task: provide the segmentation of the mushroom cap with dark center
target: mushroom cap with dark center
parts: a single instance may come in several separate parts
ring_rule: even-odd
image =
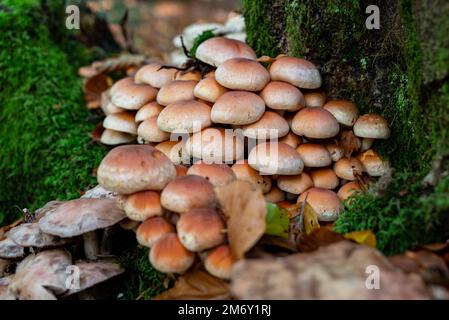
[[[359,117],[354,125],[353,131],[356,136],[365,138],[382,139],[388,139],[390,135],[390,129],[388,124],[386,120],[382,116],[375,114],[366,114]]]
[[[211,114],[211,118],[213,122],[217,123],[237,125],[244,125],[253,123],[261,118],[265,110],[265,103],[259,96],[253,93],[245,91],[228,91],[219,97],[212,108]]]
[[[322,108],[304,108],[297,113],[293,118],[291,128],[294,133],[301,136],[306,136],[307,138],[324,139],[331,138],[335,136],[339,133],[340,127],[336,118],[328,111]]]
[[[350,101],[346,100],[330,100],[322,107],[331,113],[337,120],[341,124],[349,127],[354,125],[359,116],[359,111],[355,104]]]
[[[270,80],[270,76],[267,70],[258,62],[253,60],[242,58],[232,58],[219,65],[215,73],[215,80],[221,85],[226,88],[235,90],[258,91],[262,90]]]
[[[199,101],[191,100],[186,101],[180,101],[169,105],[164,108],[159,115],[157,120],[157,124],[160,129],[167,132],[188,133],[198,132],[211,125],[211,107],[206,104]]]
[[[207,40],[201,43],[198,47],[196,51],[196,58],[204,62],[213,66],[218,66],[229,59],[238,57],[256,60],[257,57],[255,53],[252,48],[245,43],[241,41],[222,37],[215,37]]]
[[[300,90],[294,86],[288,83],[280,81],[272,81],[268,83],[260,93],[261,98],[262,98],[267,106],[272,109],[278,110],[297,111],[305,106],[305,102],[304,97]]]
[[[260,143],[251,150],[248,159],[249,165],[260,172],[267,174],[294,175],[301,173],[304,167],[304,164],[298,152],[293,148],[287,144],[276,142],[267,142],[265,143]]]
[[[280,189],[286,192],[294,194],[300,194],[309,188],[313,187],[313,182],[311,178],[307,173],[304,172],[298,175],[286,176],[280,176],[277,181],[277,184]]]
[[[191,174],[201,176],[205,178],[215,187],[225,185],[232,181],[236,180],[236,176],[234,172],[231,167],[225,164],[214,164],[216,163],[211,164],[202,162],[198,162],[193,165],[187,170],[187,174]]]
[[[67,239],[62,239],[58,237],[53,235],[47,234],[41,231],[37,222],[35,223],[24,223],[17,226],[13,228],[9,231],[8,236],[11,239],[16,243],[24,247],[33,247],[40,248],[56,246],[60,246],[67,243]]]
[[[270,75],[272,80],[278,80],[287,82],[299,88],[314,89],[321,87],[321,76],[316,66],[312,63],[304,59],[286,56],[277,59],[270,65],[269,69]]]
[[[162,217],[153,217],[146,220],[140,224],[136,231],[136,237],[138,242],[142,245],[151,248],[154,244],[159,239],[166,234],[175,232],[175,228],[172,224]]]
[[[314,187],[307,190],[301,194],[298,198],[298,203],[306,200],[314,210],[317,215],[319,221],[334,221],[338,218],[339,214],[342,209],[342,204],[336,193],[332,191],[327,189],[317,188]]]
[[[60,205],[40,219],[38,223],[41,230],[46,233],[64,238],[72,237],[80,235],[99,229],[103,229],[117,223],[126,217],[125,213],[117,205],[116,200],[112,199],[78,199],[65,202]]]
[[[170,82],[161,87],[157,95],[157,102],[161,105],[165,106],[173,103],[185,100],[195,100],[194,89],[198,82],[193,80],[174,80]]]
[[[128,194],[140,191],[149,190],[160,190],[164,188],[168,182],[175,178],[176,172],[174,165],[162,152],[148,145],[127,145],[117,147],[110,151],[102,161],[97,172],[97,177],[99,184],[107,190],[124,194]]]

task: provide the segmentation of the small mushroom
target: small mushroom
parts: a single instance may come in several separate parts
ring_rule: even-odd
[[[326,148],[330,154],[332,161],[336,162],[337,161],[341,159],[344,155],[344,151],[342,147],[337,143],[329,143],[325,145]]]
[[[134,114],[128,111],[123,112],[111,114],[106,117],[103,122],[103,128],[113,130],[115,131],[127,133],[133,135],[137,135],[137,126],[134,120]]]
[[[324,167],[329,165],[332,163],[332,159],[330,153],[324,145],[312,143],[305,143],[307,144],[302,144],[295,150],[298,152],[306,167]]]
[[[387,160],[383,160],[376,152],[370,149],[361,154],[357,157],[361,162],[365,170],[370,176],[377,177],[382,176],[388,173],[390,169],[389,163]]]
[[[122,89],[127,86],[132,85],[134,85],[134,81],[132,77],[126,77],[119,80],[112,85],[109,91],[109,95],[111,96],[121,89]]]
[[[121,220],[126,217],[124,212],[118,208],[116,201],[113,199],[78,199],[65,202],[39,220],[39,227],[43,232],[63,238],[69,238],[83,234],[85,255],[89,259],[95,260],[98,254],[99,248],[96,231],[98,229],[104,229],[117,223]]]
[[[334,164],[334,171],[337,176],[342,179],[352,181],[356,180],[356,176],[362,174],[364,170],[363,164],[356,158],[351,158],[349,159],[345,157],[343,157]]]
[[[359,116],[359,111],[355,104],[350,101],[344,100],[330,100],[322,107],[331,113],[337,120],[341,124],[349,127],[353,126]]]
[[[157,120],[158,116],[154,116],[147,119],[140,123],[137,130],[138,138],[138,143],[157,143],[165,141],[170,139],[170,133],[160,130],[157,125]]]
[[[185,100],[195,100],[194,89],[198,82],[193,80],[186,80],[188,81],[180,80],[174,80],[170,82],[161,87],[157,95],[157,101],[160,105],[165,106],[169,105],[169,104]]]
[[[158,92],[157,89],[145,84],[132,84],[117,89],[112,95],[111,102],[118,107],[129,110],[137,110],[149,102],[154,101]]]
[[[277,181],[277,184],[280,189],[286,192],[293,194],[300,194],[309,188],[313,187],[313,182],[311,178],[307,173],[304,172],[298,175],[286,176],[280,176]]]
[[[181,101],[170,104],[163,109],[159,115],[157,120],[157,124],[160,129],[167,132],[184,133],[192,133],[197,132],[211,125],[211,107],[204,103],[193,100],[186,101]]]
[[[260,188],[264,194],[271,190],[272,183],[270,177],[266,175],[260,175],[258,171],[254,169],[249,165],[247,160],[238,160],[231,168],[239,181],[240,180],[247,181],[253,185],[253,187]]]
[[[161,64],[157,63],[151,63],[140,68],[137,72],[135,76],[135,81],[137,84],[142,83],[150,84],[149,85],[154,88],[161,88],[170,81],[174,80],[177,70],[174,68],[163,68]]]
[[[248,157],[248,163],[253,168],[264,174],[268,174],[273,175],[277,174],[282,175],[296,175],[301,173],[304,167],[304,164],[300,156],[296,150],[290,146],[284,143],[274,142],[268,142],[264,143],[260,143],[251,150]]]
[[[270,65],[269,72],[272,80],[285,81],[299,88],[314,89],[321,87],[321,76],[316,66],[312,63],[304,59],[285,56],[280,58],[279,58]]]
[[[288,134],[280,139],[279,138],[279,142],[284,143],[285,143],[296,149],[301,143],[302,139],[298,136],[292,132],[290,131]]]
[[[187,174],[192,175],[196,175],[201,176],[205,178],[215,187],[223,186],[235,180],[236,180],[236,176],[234,172],[228,165],[224,164],[210,164],[202,162],[198,162],[193,165],[187,170]]]
[[[286,120],[281,116],[275,112],[271,111],[266,111],[260,119],[252,124],[246,125],[242,127],[243,135],[249,138],[267,140],[280,138],[288,134],[290,129],[288,124]]]
[[[222,279],[229,280],[231,277],[231,273],[232,267],[236,261],[236,260],[233,256],[229,245],[222,245],[209,251],[204,261],[204,266],[207,271],[214,276]]]
[[[364,138],[381,139],[388,139],[390,135],[390,129],[388,124],[386,120],[382,116],[375,114],[366,114],[359,117],[354,125],[353,129],[356,136]]]
[[[321,168],[319,169],[311,170],[310,175],[312,179],[314,187],[319,188],[328,189],[332,189],[330,190],[337,188],[339,185],[339,179],[333,170],[329,168]]]
[[[279,81],[273,81],[268,83],[260,93],[261,97],[269,108],[276,110],[297,111],[305,106],[305,100],[303,95],[299,89],[288,83]]]
[[[153,191],[142,191],[127,195],[120,195],[118,199],[121,207],[125,212],[128,218],[137,221],[142,221],[146,220],[151,217],[157,216],[161,216],[163,212],[160,201],[160,193]]]
[[[157,240],[158,240],[163,236],[169,233],[174,233],[175,229],[172,224],[162,217],[153,217],[146,220],[140,224],[136,231],[136,236],[138,243],[143,246],[151,248]]]
[[[139,123],[154,116],[158,116],[163,109],[163,106],[159,105],[156,101],[152,101],[152,102],[146,104],[140,108],[137,112],[135,116],[135,123]]]
[[[16,243],[11,239],[7,237],[7,238],[4,239],[0,241],[0,258],[7,259],[14,259],[23,257],[25,254],[24,247]]]
[[[286,198],[286,193],[282,190],[279,188],[275,186],[273,186],[269,192],[263,195],[266,202],[276,203],[279,202],[284,201]]]
[[[305,106],[308,107],[323,107],[326,101],[326,95],[324,91],[320,89],[315,89],[313,90],[309,90],[303,91],[305,102]]]
[[[194,88],[194,93],[195,97],[206,101],[214,103],[219,97],[227,91],[227,89],[219,84],[216,80],[214,76],[210,76],[201,80]]]
[[[60,246],[70,241],[70,239],[61,239],[60,237],[47,234],[41,231],[39,227],[38,223],[23,223],[11,229],[8,234],[9,238],[19,245],[25,247],[33,247],[40,248],[49,247]]]
[[[253,123],[260,119],[264,113],[265,109],[265,103],[259,96],[254,93],[245,91],[228,91],[219,97],[213,106],[211,112],[211,120],[216,123],[236,125],[245,125]]]
[[[254,60],[243,58],[232,58],[219,65],[215,72],[216,81],[225,88],[236,90],[255,91],[260,91],[265,87],[270,80],[270,76],[267,70],[258,62]]]
[[[334,221],[338,218],[339,214],[342,209],[342,204],[336,193],[332,191],[327,189],[317,188],[314,187],[307,190],[301,194],[298,198],[298,203],[305,201],[307,201],[314,210],[317,215],[319,221]]]
[[[295,134],[309,138],[320,139],[325,139],[335,137],[339,133],[340,127],[338,122],[336,118],[328,111],[322,108],[304,108],[299,111],[294,117],[292,121],[291,129]]]
[[[100,140],[101,143],[107,145],[117,145],[130,143],[136,140],[136,136],[126,133],[117,131],[109,129],[105,129],[102,134]]]
[[[337,194],[341,201],[343,201],[347,199],[352,195],[357,192],[363,191],[362,190],[362,189],[357,181],[350,181],[341,186]]]

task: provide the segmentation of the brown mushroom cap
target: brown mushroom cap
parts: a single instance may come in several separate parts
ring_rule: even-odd
[[[193,252],[199,252],[216,246],[222,244],[225,240],[225,232],[224,234],[225,225],[219,214],[213,208],[196,208],[182,214],[176,225],[179,239],[184,247]]]
[[[110,151],[102,161],[98,169],[97,176],[98,181],[101,186],[108,190],[124,194],[128,194],[146,190],[160,190],[164,188],[168,182],[175,178],[176,172],[174,165],[162,152],[148,145],[127,145],[117,147]]]
[[[314,210],[317,215],[319,221],[334,221],[338,218],[339,214],[342,209],[342,204],[336,193],[332,191],[327,189],[317,188],[310,188],[301,194],[298,199],[298,203],[302,202],[306,200]]]
[[[190,163],[190,156],[187,151],[185,146],[185,142],[181,141],[165,141],[156,145],[156,149],[157,149],[164,153],[174,164],[178,165],[182,163]]]
[[[346,100],[330,100],[322,107],[330,112],[337,120],[341,124],[347,126],[353,126],[359,116],[359,111],[355,104],[350,101]]]
[[[187,170],[187,174],[191,174],[201,176],[205,178],[215,187],[222,186],[227,184],[235,180],[236,180],[236,176],[234,172],[228,165],[224,164],[210,164],[201,162],[197,162]]]
[[[324,167],[330,165],[332,162],[331,156],[326,147],[323,145],[312,143],[305,143],[307,144],[302,144],[295,150],[298,152],[306,167]]]
[[[294,133],[301,136],[305,136],[308,138],[324,139],[331,138],[337,135],[340,129],[338,122],[332,114],[326,110],[322,108],[304,108],[297,113],[293,118],[291,128]]]
[[[302,141],[300,137],[296,135],[292,132],[289,132],[287,135],[279,139],[279,142],[284,143],[285,143],[296,149]]]
[[[284,201],[286,197],[285,192],[275,186],[273,186],[269,192],[263,195],[266,202],[276,203],[279,202]]]
[[[168,140],[170,137],[170,133],[165,131],[160,130],[157,123],[158,116],[154,116],[147,119],[140,123],[138,127],[137,132],[139,138],[139,142],[143,141],[144,143],[151,142],[160,142]]]
[[[174,226],[165,219],[161,217],[153,217],[146,220],[140,224],[136,231],[136,236],[138,243],[146,247],[151,248],[156,242],[158,240],[167,234],[176,232]]]
[[[181,274],[188,270],[192,265],[194,261],[195,255],[183,246],[175,233],[170,233],[163,236],[153,244],[149,254],[149,260],[153,267],[159,271],[165,273],[177,273]]]
[[[214,276],[222,279],[229,280],[231,277],[231,271],[232,267],[236,261],[236,260],[233,256],[229,245],[222,245],[209,251],[204,261],[204,266],[207,271]]]
[[[133,220],[138,221],[143,221],[151,217],[157,216],[161,216],[163,212],[160,201],[160,193],[153,191],[141,191],[128,195],[123,195],[119,196],[119,201],[120,205],[126,213],[127,217]]]
[[[303,95],[299,89],[288,83],[279,81],[272,81],[268,83],[260,93],[261,98],[262,98],[267,106],[272,109],[278,110],[297,111],[305,106],[305,100]]]
[[[134,135],[109,129],[105,129],[102,134],[100,140],[101,143],[108,145],[116,145],[130,143],[134,141],[136,139]]]
[[[337,188],[339,185],[339,178],[338,178],[333,170],[329,168],[323,168],[319,169],[311,170],[310,175],[312,179],[314,187],[319,188],[328,189],[332,189],[330,190]]]
[[[215,73],[216,81],[221,85],[227,88],[235,90],[258,91],[262,90],[270,80],[270,76],[268,72],[259,62],[244,58],[234,58],[226,61],[219,65]]]
[[[284,57],[279,58],[270,65],[269,69],[270,75],[272,80],[278,80],[287,82],[299,88],[314,89],[321,87],[321,76],[318,70],[314,64],[304,59],[284,56]]]
[[[334,164],[334,171],[337,176],[342,179],[351,181],[356,180],[356,176],[362,174],[364,170],[363,165],[357,158],[351,158],[349,159],[345,157],[343,157]]]
[[[262,99],[257,95],[253,93],[244,91],[229,91],[220,96],[213,106],[211,113],[211,118],[213,122],[218,123],[237,125],[244,125],[253,123],[261,118],[265,110],[265,105]]]
[[[342,147],[337,143],[329,143],[325,145],[326,148],[330,154],[333,162],[334,161],[335,162],[339,160],[343,157],[344,153],[344,151]]]
[[[260,172],[267,174],[294,175],[301,173],[304,167],[304,164],[300,156],[296,150],[287,144],[276,142],[267,142],[265,143],[260,143],[251,150],[248,159],[249,165]]]
[[[115,105],[120,108],[131,110],[136,110],[140,108],[147,103],[153,101],[156,97],[157,93],[157,89],[145,84],[136,84],[124,86],[116,90],[114,94],[112,95],[111,102]]]
[[[158,126],[161,130],[169,132],[180,132],[190,133],[197,132],[211,125],[211,109],[207,104],[193,100],[181,101],[168,105],[159,115],[157,121]]]
[[[222,163],[231,162],[235,160],[243,158],[244,154],[244,142],[241,136],[235,134],[233,130],[226,130],[222,128],[207,128],[199,132],[195,133],[190,137],[188,139],[185,147],[189,155],[195,158],[199,158],[208,163]]]
[[[135,116],[135,122],[140,122],[157,115],[163,110],[163,107],[160,105],[155,101],[153,101],[141,107],[137,112]]]
[[[373,150],[369,149],[361,154],[357,157],[361,162],[365,170],[369,175],[374,177],[381,176],[385,175],[389,170],[389,162],[380,158],[380,156]]]
[[[302,174],[291,176],[280,176],[277,181],[277,184],[280,189],[286,192],[294,194],[300,194],[309,188],[313,187],[313,182],[311,178],[306,172],[300,173]]]
[[[310,90],[303,92],[305,101],[305,106],[308,107],[323,107],[326,101],[326,95],[324,91],[320,89],[315,89],[317,90]]]
[[[238,180],[246,181],[250,183],[254,186],[261,189],[264,194],[270,191],[272,185],[270,177],[265,175],[260,175],[259,172],[254,169],[249,165],[247,160],[238,160],[231,168],[235,174]]]
[[[194,95],[198,98],[210,102],[214,102],[223,94],[228,90],[216,81],[214,76],[210,76],[201,80],[194,88]]]
[[[256,60],[257,56],[251,47],[250,47],[245,43],[241,41],[226,38],[222,37],[215,37],[202,42],[198,47],[196,53],[196,58],[204,62],[213,66],[218,66],[222,63],[232,58],[238,58],[236,57],[251,59]]]
[[[126,112],[122,112],[108,115],[103,122],[103,126],[104,128],[135,135],[137,134],[137,128],[136,124],[134,120],[134,115],[130,112],[124,111]]]
[[[186,80],[188,81],[180,80],[174,80],[162,86],[157,94],[157,102],[161,105],[165,106],[173,103],[185,100],[195,100],[194,89],[198,82],[193,80]]]
[[[199,81],[201,80],[201,72],[197,71],[180,71],[182,72],[177,72],[175,76],[175,80],[181,80],[186,81],[190,80]]]
[[[134,85],[134,79],[131,77],[126,77],[124,78],[119,80],[112,85],[109,91],[110,96],[111,96],[121,89],[125,87],[130,85]]]
[[[350,196],[357,192],[363,191],[362,190],[362,189],[357,181],[351,181],[349,182],[348,182],[341,187],[340,188],[337,194],[341,201],[347,200]]]
[[[162,65],[157,63],[151,63],[140,68],[137,72],[135,76],[135,82],[139,84],[140,83],[145,83],[155,88],[160,88],[170,81],[174,80],[177,70],[173,68],[162,68]]]
[[[356,136],[365,138],[382,139],[388,139],[390,135],[390,129],[388,124],[386,120],[382,116],[375,114],[367,114],[360,116],[354,125],[353,129]]]
[[[275,112],[271,111],[266,111],[261,118],[257,121],[253,123],[242,127],[244,137],[245,136],[254,139],[276,139],[287,135],[290,129],[288,124],[286,120],[281,116]]]
[[[183,213],[195,208],[203,208],[215,207],[217,201],[213,186],[207,179],[196,175],[187,175],[183,176],[177,177],[165,187],[161,194],[161,203],[163,207],[171,211],[179,213]]]

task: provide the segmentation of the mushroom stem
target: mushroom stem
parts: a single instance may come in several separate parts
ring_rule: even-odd
[[[116,232],[116,227],[114,226],[104,228],[102,238],[100,244],[100,254],[103,255],[110,255],[112,252],[112,239],[114,235]]]
[[[96,260],[99,252],[99,248],[98,241],[97,232],[95,231],[91,231],[84,234],[83,233],[84,247],[84,252],[87,259],[92,260]]]

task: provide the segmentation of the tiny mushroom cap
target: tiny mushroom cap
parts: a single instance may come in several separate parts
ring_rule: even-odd
[[[0,258],[7,259],[22,258],[25,254],[24,247],[16,243],[11,239],[7,237],[5,239],[1,240],[0,241]]]
[[[148,219],[141,223],[137,229],[136,233],[136,237],[139,244],[143,245],[143,246],[151,248],[155,243],[158,240],[165,235],[171,233],[175,232],[174,226],[165,219],[161,217],[153,217]]]
[[[351,158],[349,159],[345,157],[343,157],[334,164],[334,171],[337,176],[342,179],[351,181],[356,180],[357,175],[361,175],[363,173],[364,169],[363,164],[356,158]]]
[[[201,159],[208,163],[218,163],[231,162],[235,160],[243,158],[244,154],[244,142],[243,138],[237,134],[235,134],[233,130],[227,130],[223,128],[207,128],[199,132],[195,133],[190,137],[188,139],[185,146],[188,153],[192,157]]]
[[[196,53],[196,58],[204,62],[213,66],[218,66],[222,63],[232,58],[240,57],[249,59],[256,60],[257,57],[255,53],[252,48],[245,43],[241,41],[226,38],[222,37],[215,37],[202,42],[198,47]]]
[[[331,113],[337,120],[341,124],[349,127],[354,125],[359,116],[359,111],[355,104],[350,101],[346,100],[330,100],[322,107]]]
[[[216,246],[222,244],[225,240],[225,236],[224,229],[226,228],[222,218],[214,208],[196,208],[182,214],[177,222],[176,227],[178,233],[178,237],[183,246],[189,250],[195,252],[199,252]]]
[[[375,114],[366,114],[359,117],[354,125],[353,129],[356,136],[365,138],[380,139],[388,139],[390,135],[390,129],[388,124],[386,120],[382,116]]]
[[[244,137],[245,136],[254,139],[274,139],[282,137],[288,134],[290,129],[288,124],[286,120],[281,116],[275,112],[271,111],[266,111],[260,119],[252,124],[246,125],[242,127]]]
[[[165,141],[156,145],[156,149],[157,149],[164,153],[174,164],[178,165],[182,163],[189,163],[190,161],[190,157],[185,147],[185,142],[181,141]]]
[[[337,135],[340,129],[340,127],[335,117],[331,113],[326,110],[322,108],[304,108],[297,113],[293,118],[291,128],[294,133],[301,136],[305,136],[308,138],[324,139],[331,138]]]
[[[102,161],[98,169],[97,174],[98,183],[107,190],[124,194],[129,194],[140,191],[149,190],[161,190],[166,186],[168,182],[175,178],[176,172],[174,165],[162,152],[148,145],[126,145],[117,147],[111,150]]]
[[[279,202],[284,201],[286,197],[285,192],[275,186],[273,186],[269,192],[263,195],[266,202],[276,203]]]
[[[143,221],[151,217],[157,216],[161,216],[163,213],[162,207],[160,201],[160,193],[153,191],[142,191],[127,195],[120,195],[118,199],[120,205],[125,212],[128,218],[137,221]]]
[[[235,180],[236,180],[236,176],[234,172],[228,165],[224,164],[210,164],[202,162],[198,162],[193,165],[187,170],[187,174],[201,176],[205,178],[215,187],[223,186]]]
[[[229,91],[220,96],[213,106],[211,113],[211,118],[213,122],[218,123],[236,125],[244,125],[253,123],[261,118],[265,110],[265,103],[259,96],[253,93],[244,91]]]
[[[344,151],[342,147],[337,143],[329,143],[325,145],[326,148],[330,154],[333,162],[334,161],[335,162],[339,160],[343,157],[344,153]]]
[[[134,141],[136,139],[134,135],[109,129],[105,129],[102,134],[100,140],[101,143],[108,145],[116,145],[130,143]]]
[[[153,101],[141,107],[137,112],[135,116],[135,122],[140,122],[157,115],[163,110],[163,107],[160,105],[155,101]]]
[[[228,90],[216,81],[214,76],[213,76],[202,79],[195,87],[194,90],[194,95],[198,98],[210,102],[214,102],[223,94]]]
[[[259,172],[254,169],[249,165],[247,160],[238,160],[231,168],[235,174],[238,180],[246,181],[252,184],[253,186],[261,189],[264,194],[270,191],[272,185],[270,176],[264,175],[260,175]]]
[[[119,80],[113,84],[109,91],[110,96],[114,95],[116,92],[125,87],[130,85],[134,85],[134,79],[131,77],[126,77],[124,78]]]
[[[209,251],[204,262],[204,266],[207,271],[212,275],[221,279],[229,280],[231,277],[231,271],[232,267],[236,261],[232,254],[231,249],[229,245],[222,245]]]
[[[324,91],[320,89],[315,89],[317,90],[310,90],[303,92],[305,101],[305,106],[308,107],[323,107],[326,101],[326,95]]]
[[[195,100],[194,89],[198,82],[193,80],[174,80],[162,86],[157,94],[157,102],[161,105],[165,106],[173,103],[185,100]]]
[[[164,108],[158,117],[157,124],[160,129],[167,132],[190,133],[197,132],[211,125],[211,107],[204,103],[193,100],[186,101],[181,101],[173,103]]]
[[[252,149],[248,157],[248,161],[249,165],[260,172],[265,174],[296,175],[301,173],[304,167],[304,164],[298,152],[293,148],[285,143],[273,142],[265,142],[259,144]]]
[[[135,84],[131,85],[125,86],[116,90],[114,94],[112,95],[111,102],[115,105],[120,108],[131,110],[136,110],[140,108],[147,103],[153,101],[156,97],[157,93],[157,89],[145,84]]]
[[[175,165],[176,171],[176,175],[179,176],[183,176],[187,175],[188,168],[182,165]]]
[[[193,265],[195,254],[187,250],[180,242],[176,233],[170,233],[163,236],[153,244],[149,254],[149,260],[153,267],[159,271],[165,273],[176,273],[181,274],[188,270]]]
[[[8,238],[9,238],[19,245],[25,247],[31,247],[42,248],[46,247],[59,246],[67,243],[67,239],[62,239],[56,236],[51,235],[45,233],[40,230],[38,223],[23,223],[9,230],[8,234]]]
[[[137,72],[135,76],[135,83],[145,83],[155,88],[160,88],[170,81],[174,80],[177,70],[174,68],[163,68],[161,64],[155,63],[151,63],[140,68]]]
[[[332,191],[327,189],[317,188],[314,187],[307,190],[301,194],[298,198],[298,203],[305,201],[307,201],[314,210],[317,215],[319,221],[334,221],[338,218],[339,214],[342,209],[342,204],[336,193]]]
[[[358,156],[358,158],[361,162],[366,172],[371,176],[376,177],[385,175],[390,169],[388,161],[381,159],[377,153],[371,149],[369,149]]]
[[[299,88],[314,89],[321,87],[321,76],[316,66],[312,63],[304,59],[285,56],[277,59],[270,65],[269,69],[270,75],[272,80],[278,80],[287,82]]]
[[[298,152],[306,167],[324,167],[330,165],[332,162],[331,156],[329,152],[325,146],[320,144],[310,143],[302,144],[295,150]]]
[[[312,179],[314,187],[318,188],[329,189],[334,189],[338,187],[339,185],[339,178],[338,178],[333,170],[329,168],[323,168],[319,169],[311,170],[310,175]]]
[[[157,127],[157,122],[158,116],[154,116],[148,119],[147,119],[140,123],[137,130],[139,144],[141,142],[145,143],[152,142],[162,142],[168,140],[170,137],[170,133],[165,131],[160,130],[158,126]]]
[[[215,73],[216,81],[221,85],[227,88],[235,90],[258,91],[262,90],[270,80],[270,75],[266,69],[258,62],[250,59],[242,58],[232,58],[219,65]]]
[[[286,192],[293,194],[300,194],[306,190],[314,186],[311,177],[306,172],[300,173],[302,174],[291,176],[280,176],[277,181],[277,184],[280,189]]]
[[[357,192],[361,192],[362,190],[361,186],[360,185],[357,181],[352,181],[348,182],[341,187],[340,188],[337,194],[341,201],[347,200],[350,196]]]
[[[262,98],[267,106],[272,109],[278,110],[297,111],[305,106],[305,100],[303,95],[299,89],[292,85],[288,83],[279,81],[270,81],[260,93],[261,98]]]
[[[188,175],[177,177],[165,187],[161,194],[161,205],[168,210],[179,213],[183,213],[194,208],[209,207],[215,207],[217,202],[217,201],[213,186],[207,179],[196,175]]]
[[[285,143],[296,149],[301,142],[301,138],[293,133],[294,132],[289,132],[288,134],[280,139],[279,138],[279,142]]]
[[[103,122],[103,126],[104,128],[135,135],[137,134],[137,128],[136,124],[134,120],[134,115],[130,112],[127,111],[108,115]]]

